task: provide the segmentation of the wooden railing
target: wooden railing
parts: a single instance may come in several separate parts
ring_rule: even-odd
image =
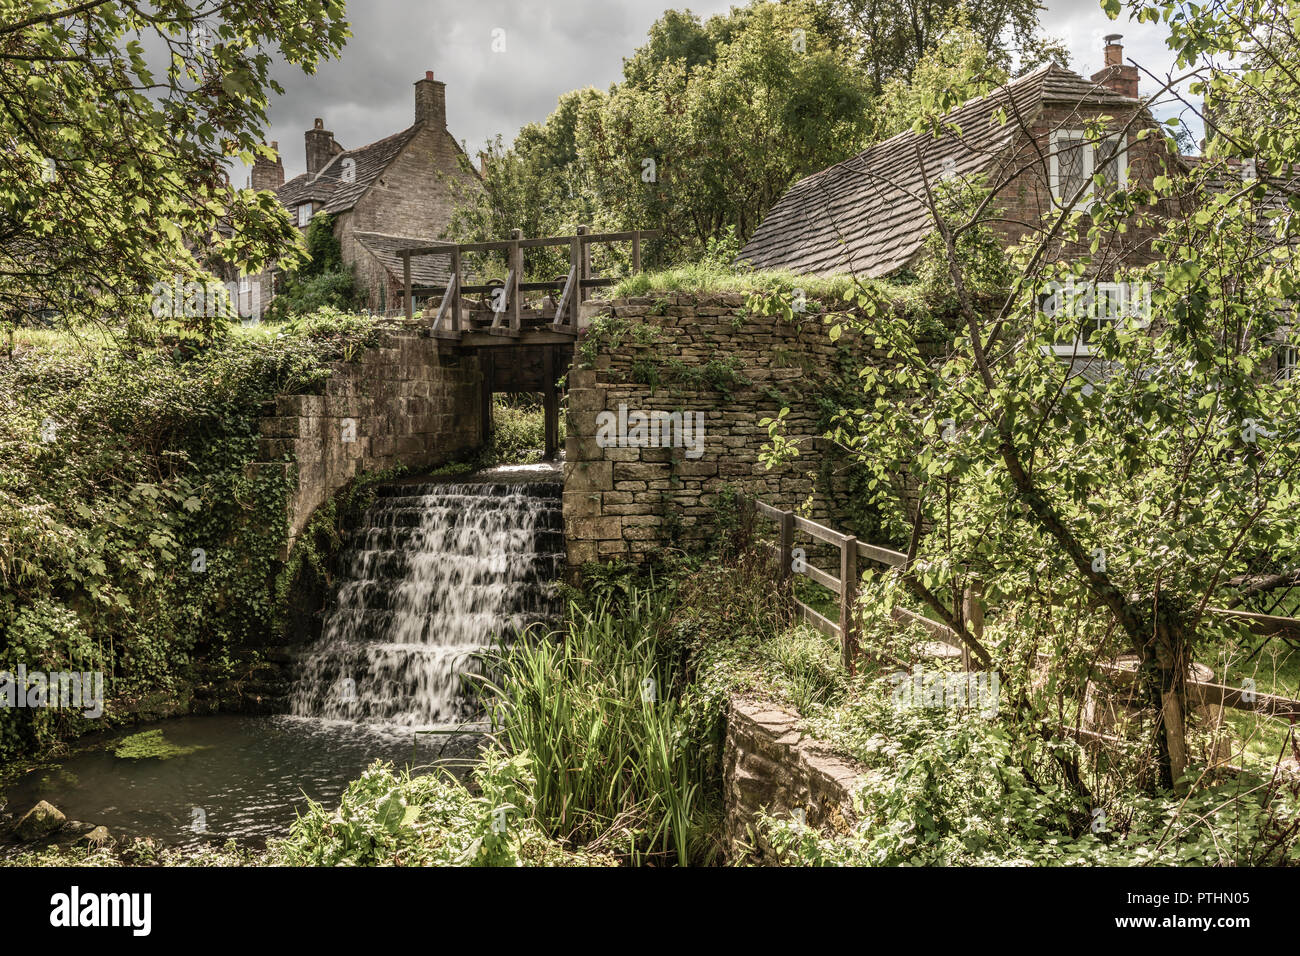
[[[441,244],[400,250],[403,263],[404,299],[407,319],[414,317],[414,292],[411,275],[411,258],[426,255],[449,255],[451,260],[450,277],[446,285],[433,287],[428,291],[441,296],[441,302],[433,323],[433,332],[451,337],[469,330],[462,315],[464,296],[478,294],[496,296],[487,332],[518,338],[523,329],[523,293],[541,291],[560,292],[548,317],[552,331],[577,333],[580,308],[592,289],[615,285],[618,279],[591,275],[591,245],[630,242],[632,273],[641,272],[643,241],[662,236],[662,230],[639,230],[605,233],[590,233],[587,226],[578,226],[576,235],[527,239],[516,229],[508,240],[462,244]],[[567,275],[553,280],[523,281],[525,250],[560,246],[569,246],[570,269]],[[464,273],[464,258],[467,253],[505,252],[507,263],[507,276],[504,283],[496,282],[469,284]]]
[[[799,618],[840,643],[842,664],[853,674],[859,645],[859,630],[855,612],[858,594],[859,562],[870,561],[892,567],[906,567],[909,558],[902,552],[867,543],[795,514],[753,499],[756,512],[776,522],[780,533],[774,548],[778,562],[778,579],[784,582],[797,573],[807,577],[835,593],[839,609],[839,622],[832,621],[796,597],[794,601]],[[1300,721],[1300,701],[1225,685],[1188,679],[1186,683],[1188,701],[1194,705],[1208,704]],[[951,627],[896,605],[891,614],[895,621],[922,626],[933,639],[960,652],[963,669],[971,670],[971,650]],[[840,573],[838,577],[814,566],[810,561],[794,561],[794,535],[797,530],[840,551]],[[1218,608],[1208,608],[1210,613],[1239,620],[1255,633],[1268,634],[1300,631],[1300,620]],[[969,634],[979,640],[983,634],[985,606],[977,578],[962,591],[960,619]],[[1099,662],[1094,669],[1115,683],[1131,683],[1137,678],[1134,669]],[[1050,656],[1040,653],[1037,658],[1044,666],[1052,664]],[[1077,736],[1098,739],[1101,735],[1080,731]]]

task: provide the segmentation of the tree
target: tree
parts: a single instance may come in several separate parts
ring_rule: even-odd
[[[270,5],[252,0],[100,0],[63,4],[47,0],[0,0],[0,307],[0,321],[13,324],[44,312],[114,323],[131,314],[148,314],[147,291],[158,280],[208,278],[191,250],[253,273],[278,256],[291,264],[298,234],[272,194],[231,187],[225,164],[262,151],[269,91],[283,92],[268,76],[273,54],[310,73],[321,58],[337,54],[347,35],[343,0],[306,0]]]
[[[1253,46],[1266,24],[1294,44],[1300,6],[1288,0],[1209,8],[1156,0],[1135,5],[1136,16],[1169,22],[1181,69],[1228,99],[1247,95],[1271,115],[1287,117],[1272,130],[1233,125],[1230,110],[1206,149],[1212,158],[1226,141],[1256,157],[1272,181],[1243,180],[1239,169],[1211,161],[1184,167],[1167,141],[1167,164],[1149,181],[1115,186],[1099,174],[1034,223],[1017,249],[1005,289],[978,288],[989,267],[980,236],[997,223],[996,195],[1018,174],[1033,169],[1046,180],[1050,153],[1035,151],[991,181],[928,182],[922,192],[935,226],[932,267],[947,274],[954,307],[949,348],[935,358],[925,329],[898,319],[881,290],[864,285],[857,300],[865,316],[837,316],[831,337],[855,327],[898,361],[864,367],[862,405],[844,409],[830,437],[858,455],[911,558],[898,580],[967,642],[976,658],[1002,671],[1012,687],[1016,716],[1031,748],[1080,726],[1092,666],[1130,652],[1138,658],[1137,682],[1149,707],[1143,759],[1153,759],[1164,786],[1188,786],[1195,759],[1189,740],[1188,669],[1198,654],[1241,629],[1212,608],[1234,605],[1263,589],[1294,586],[1300,566],[1300,380],[1272,381],[1278,346],[1298,344],[1290,317],[1300,275],[1300,208],[1290,171],[1300,158],[1300,139],[1293,135],[1300,81],[1283,63],[1233,77],[1212,64]],[[1058,305],[1116,271],[1142,294],[1124,315],[1043,306],[1040,297],[1051,290]],[[996,647],[972,636],[953,603],[969,573],[984,579],[997,612]],[[1127,270],[1121,236],[1153,229],[1156,263]],[[1086,333],[1094,358],[1089,374],[1051,353]],[[1082,799],[1096,805],[1075,754],[1049,748]],[[1163,138],[1138,111],[1127,125],[1138,138]],[[920,127],[944,130],[937,115]]]
[[[762,2],[733,13],[735,30],[717,46],[714,61],[689,67],[684,59],[666,59],[646,85],[623,84],[579,116],[578,150],[603,222],[613,228],[664,227],[676,245],[669,254],[690,255],[730,225],[743,240],[795,179],[844,158],[859,149],[871,124],[866,84],[831,37],[820,33],[815,4]]]
[[[933,46],[923,54],[910,76],[896,76],[887,81],[880,95],[874,137],[879,141],[909,128],[927,116],[940,115],[966,100],[986,93],[1007,81],[1009,76],[1001,58],[991,54],[983,40],[971,28],[968,16],[963,8],[955,14],[948,27],[936,39]]]
[[[313,217],[306,230],[306,259],[298,269],[285,274],[282,287],[267,309],[266,318],[279,321],[298,315],[311,314],[324,307],[347,311],[357,308],[365,296],[356,287],[355,268],[344,264],[340,243],[334,231],[334,216],[321,212]]]
[[[1005,70],[1010,70],[1013,53],[1032,66],[1051,56],[1064,56],[1063,43],[1047,40],[1040,32],[1038,13],[1043,9],[1038,0],[995,0],[983,3],[968,3],[964,0],[826,0],[826,4],[843,26],[856,49],[857,58],[870,77],[875,92],[882,92],[892,79],[909,80],[915,68],[949,28],[955,15],[961,14],[991,60]]]

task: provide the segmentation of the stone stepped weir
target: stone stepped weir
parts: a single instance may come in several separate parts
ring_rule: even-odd
[[[325,608],[321,638],[303,660],[291,699],[291,712],[298,716],[419,727],[443,726],[475,718],[478,704],[466,675],[484,673],[484,652],[534,623],[556,619],[561,609],[553,588],[564,567],[564,538],[561,505],[562,484],[558,481],[504,482],[470,480],[461,482],[396,483],[380,487],[360,526],[349,535],[340,558],[336,587]]]

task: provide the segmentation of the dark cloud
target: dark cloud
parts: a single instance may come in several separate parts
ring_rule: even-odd
[[[413,83],[429,69],[447,85],[448,128],[473,150],[498,133],[509,142],[522,125],[549,116],[562,92],[587,86],[606,87],[621,77],[622,59],[644,42],[649,27],[665,11],[665,0],[471,0],[464,2],[397,0],[352,0],[348,9],[353,35],[339,60],[324,64],[313,77],[283,66],[275,72],[286,93],[272,101],[270,138],[279,141],[288,177],[304,170],[302,135],[319,116],[345,146],[362,145],[407,127],[413,116]],[[733,0],[701,0],[688,5],[702,17],[728,11]],[[502,30],[505,52],[493,52],[494,31]]]
[[[288,177],[304,170],[303,134],[319,116],[346,147],[360,146],[407,127],[413,116],[413,83],[429,69],[447,85],[448,128],[473,151],[499,133],[509,142],[522,125],[549,116],[562,92],[588,86],[605,88],[621,76],[622,59],[644,42],[648,29],[670,4],[662,0],[473,0],[421,2],[414,0],[354,0],[348,5],[353,35],[339,60],[326,63],[312,77],[282,65],[274,74],[286,91],[272,102],[270,138],[279,141]],[[1076,69],[1086,74],[1100,68],[1102,37],[1109,32],[1125,33],[1126,53],[1163,72],[1171,61],[1160,26],[1109,22],[1095,0],[1048,0],[1043,19],[1047,31],[1067,39]],[[688,6],[702,17],[728,11],[734,0],[698,0]],[[504,41],[504,52],[492,51],[496,30]]]

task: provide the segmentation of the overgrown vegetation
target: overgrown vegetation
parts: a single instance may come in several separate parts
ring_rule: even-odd
[[[262,403],[281,392],[319,390],[328,375],[328,363],[360,352],[377,334],[369,320],[327,312],[273,329],[241,330],[197,352],[104,344],[85,352],[67,339],[19,334],[13,354],[0,367],[0,669],[104,671],[107,707],[99,727],[184,707],[196,685],[252,671],[258,660],[246,649],[265,640],[277,625],[276,575],[285,538],[287,476],[276,468],[247,473],[244,466],[256,460]],[[91,727],[75,710],[53,708],[6,710],[0,718],[0,757],[40,748]]]

